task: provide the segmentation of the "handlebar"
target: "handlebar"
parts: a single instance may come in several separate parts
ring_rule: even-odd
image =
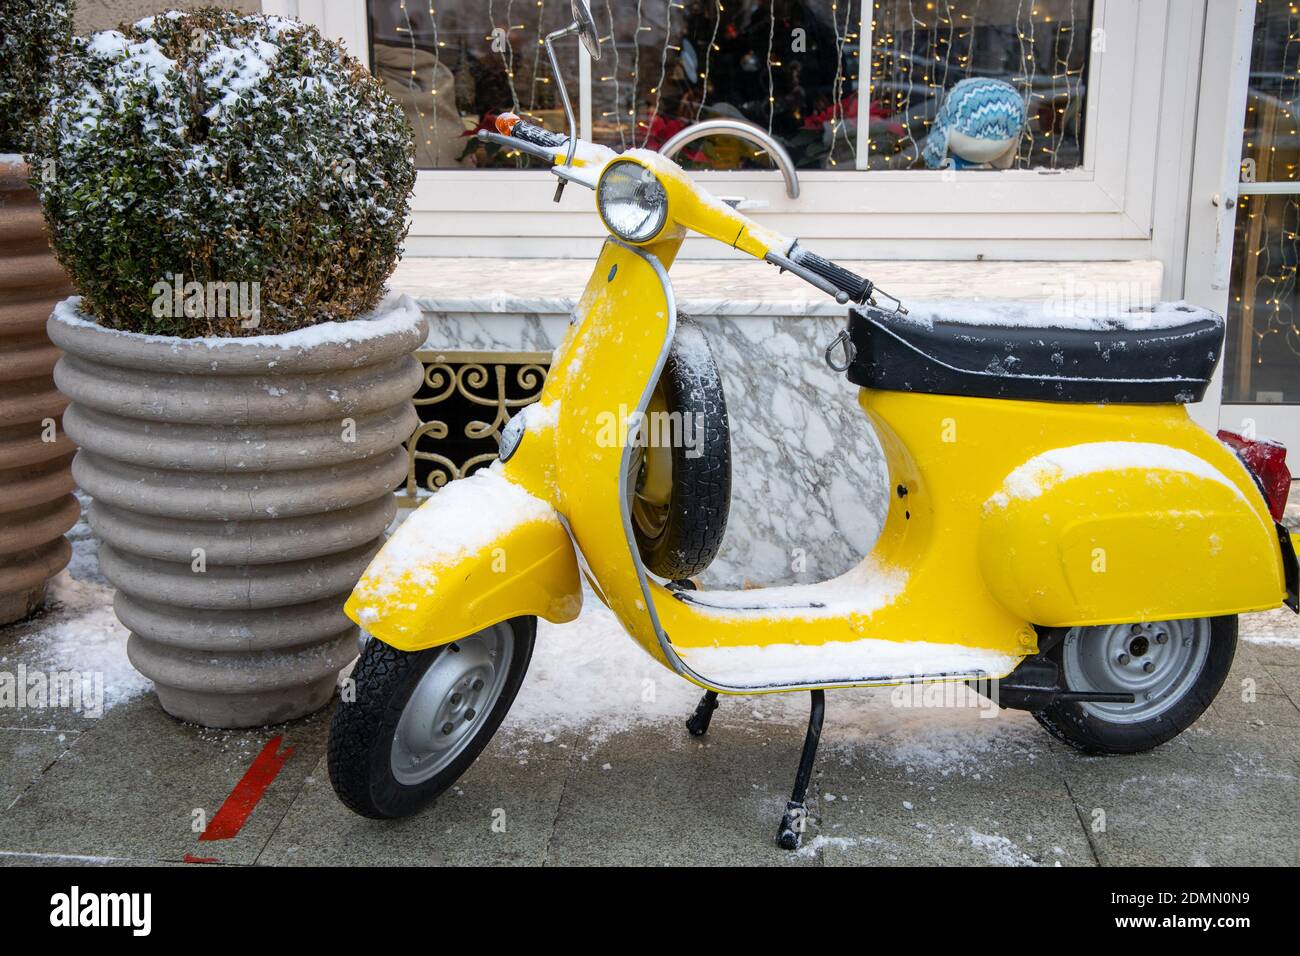
[[[476,137],[481,140],[498,144],[552,163],[556,159],[554,150],[564,147],[568,142],[567,135],[547,130],[540,126],[523,121],[514,113],[502,113],[496,120],[497,133],[482,128],[476,132]]]
[[[826,280],[831,286],[847,295],[849,301],[859,304],[865,303],[871,296],[875,285],[868,279],[841,267],[829,260],[801,247],[797,243],[789,249],[788,257],[793,263]]]
[[[826,259],[800,247],[797,241],[789,248],[787,256],[768,251],[764,259],[784,271],[789,271],[830,295],[840,304],[846,304],[850,302],[878,307],[877,296],[888,300],[894,304],[892,314],[905,315],[909,312],[897,297],[891,295],[878,288],[869,280]]]
[[[897,299],[878,289],[872,281],[802,247],[795,240],[784,255],[769,250],[763,258],[782,270],[790,272],[830,295],[841,304],[851,303],[876,305],[875,294],[895,302],[894,312],[903,314],[907,311]],[[555,151],[569,144],[568,136],[525,121],[515,114],[507,112],[497,117],[495,123],[498,133],[480,129],[477,134],[480,139],[507,145],[534,156],[555,160]]]
[[[533,124],[521,119],[513,113],[505,113],[498,117],[496,124],[499,131],[523,142],[547,148],[559,148],[568,143],[568,136],[558,132],[550,131],[541,126]]]

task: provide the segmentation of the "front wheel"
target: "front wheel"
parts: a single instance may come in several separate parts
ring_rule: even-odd
[[[1087,753],[1125,754],[1144,751],[1171,740],[1199,718],[1222,687],[1234,657],[1238,629],[1236,616],[1072,628],[1048,654],[1057,664],[1065,687],[1071,690],[1134,694],[1134,703],[1059,701],[1033,715],[1054,736]]]
[[[367,641],[353,674],[354,698],[341,700],[331,722],[328,750],[328,767],[331,783],[342,802],[356,813],[373,818],[405,817],[428,805],[462,775],[488,743],[513,703],[530,661],[536,630],[536,618],[524,617],[497,624],[451,644],[415,652],[404,652],[374,639]]]

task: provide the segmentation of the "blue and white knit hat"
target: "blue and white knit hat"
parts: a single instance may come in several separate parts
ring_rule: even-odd
[[[1018,140],[1027,122],[1027,113],[1023,99],[1014,87],[1005,81],[980,77],[972,77],[960,81],[949,90],[933,122],[923,152],[925,163],[932,168],[943,168],[951,157],[956,167],[974,165],[988,161],[993,154],[1003,152]],[[978,155],[965,155],[972,140],[979,141]]]

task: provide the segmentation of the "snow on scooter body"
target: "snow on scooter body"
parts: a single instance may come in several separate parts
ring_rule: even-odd
[[[556,354],[536,411],[505,431],[500,459],[488,475],[453,482],[422,507],[368,570],[347,609],[372,635],[356,671],[356,701],[339,706],[331,733],[330,779],[348,807],[373,817],[403,816],[427,804],[464,772],[505,715],[526,669],[538,616],[560,624],[577,616],[582,574],[629,635],[658,662],[707,691],[688,727],[704,734],[719,695],[809,690],[813,700],[807,741],[777,842],[797,847],[805,816],[803,801],[821,728],[825,688],[973,680],[1005,707],[1031,710],[1052,733],[1085,750],[1133,753],[1170,739],[1197,718],[1221,685],[1232,661],[1237,614],[1300,604],[1294,541],[1272,518],[1281,511],[1233,450],[1192,422],[1183,404],[1203,395],[1219,356],[1224,330],[1219,317],[1180,307],[1095,322],[969,321],[937,310],[915,317],[877,307],[875,286],[709,196],[668,159],[636,150],[616,156],[581,145],[574,151],[586,166],[558,168],[561,180],[594,186],[601,218],[610,232]],[[857,568],[829,583],[728,592],[697,590],[691,581],[651,571],[646,526],[635,513],[648,489],[667,489],[682,554],[708,558],[709,525],[692,523],[692,495],[704,500],[722,475],[691,485],[681,459],[640,449],[635,426],[610,442],[597,422],[620,409],[642,416],[661,403],[678,363],[699,383],[684,392],[718,426],[726,414],[719,386],[693,337],[681,362],[672,359],[679,319],[668,273],[689,231],[763,259],[856,306],[826,358],[855,384],[884,454],[892,501],[877,543]],[[488,137],[563,164],[569,151],[556,136],[511,117]],[[574,0],[574,32],[598,54],[584,0]]]

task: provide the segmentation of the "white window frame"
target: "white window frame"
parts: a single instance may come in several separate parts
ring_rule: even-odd
[[[1162,162],[1173,162],[1191,131],[1181,129],[1187,102],[1196,96],[1182,81],[1188,56],[1197,57],[1200,46],[1181,48],[1173,0],[1094,0],[1092,48],[1088,71],[1083,166],[1076,169],[941,172],[929,170],[801,171],[799,199],[788,199],[776,171],[706,172],[696,175],[717,193],[738,194],[767,203],[755,216],[782,233],[818,241],[828,254],[868,258],[1144,258],[1158,254],[1151,242],[1159,204],[1158,172]],[[408,255],[587,256],[604,235],[585,190],[570,187],[559,205],[552,204],[553,176],[541,170],[420,170],[416,183]],[[265,12],[299,17],[341,41],[364,63],[370,62],[365,0],[262,0]],[[580,117],[585,134],[591,129],[590,64],[584,51],[581,55]],[[688,245],[685,255],[719,255],[718,246]],[[863,32],[863,49],[870,49],[869,22]]]

